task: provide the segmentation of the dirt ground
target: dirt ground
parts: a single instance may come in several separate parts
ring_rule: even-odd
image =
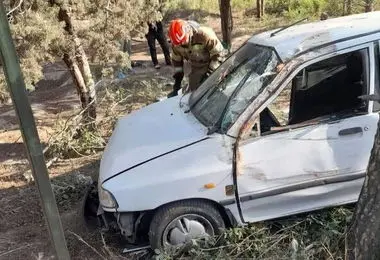
[[[24,147],[18,126],[17,118],[11,104],[2,104],[0,110],[0,259],[53,259],[53,253],[49,239],[48,232],[40,205],[39,195],[35,185],[26,174],[29,168]],[[130,259],[134,256],[120,254],[124,243],[112,237],[103,237],[99,232],[89,231],[85,229],[80,220],[81,199],[85,189],[91,178],[96,179],[101,153],[81,158],[56,161],[49,169],[50,178],[54,189],[68,245],[72,259]],[[28,95],[31,103],[42,144],[45,147],[49,141],[49,137],[57,120],[67,118],[79,109],[79,101],[71,80],[70,74],[62,63],[55,63],[46,65],[44,71],[45,79],[38,83],[35,91]],[[171,68],[164,66],[158,72],[153,68],[145,39],[140,42],[133,42],[132,51],[132,60],[142,62],[144,66],[136,69],[137,73],[167,77],[171,78]],[[220,36],[219,18],[213,17],[206,19],[205,23],[214,28]],[[250,36],[243,33],[234,37],[234,48],[239,46]],[[157,43],[158,57],[160,61],[164,65],[161,49]]]

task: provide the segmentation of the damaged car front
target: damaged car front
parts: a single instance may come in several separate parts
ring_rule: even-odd
[[[97,215],[108,228],[113,227],[121,232],[130,244],[150,241],[152,248],[159,248],[168,245],[178,245],[200,235],[216,235],[221,228],[241,222],[234,204],[229,208],[223,207],[219,202],[234,199],[232,171],[233,167],[233,146],[236,137],[227,135],[227,131],[235,122],[239,116],[258,94],[270,84],[277,74],[277,66],[281,63],[273,49],[246,42],[243,46],[234,53],[193,93],[152,104],[121,118],[118,122],[102,156],[98,182],[99,204]]]

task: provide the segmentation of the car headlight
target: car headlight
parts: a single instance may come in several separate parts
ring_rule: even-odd
[[[116,208],[117,206],[117,204],[113,196],[110,192],[106,190],[101,186],[99,188],[99,200],[101,205],[106,208]]]

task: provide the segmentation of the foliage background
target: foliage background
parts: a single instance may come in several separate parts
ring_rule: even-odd
[[[137,0],[123,1],[99,0],[95,1],[85,0],[74,1],[58,0],[69,8],[69,13],[73,22],[74,29],[82,44],[91,63],[100,66],[112,65],[119,67],[130,67],[130,59],[128,53],[123,51],[124,40],[129,38],[133,35],[144,35],[147,29],[146,22],[150,20],[159,19],[161,15],[159,8],[160,4],[158,0]],[[63,27],[65,23],[58,21],[58,7],[50,5],[49,1],[39,0],[25,0],[21,1],[7,0],[4,4],[8,12],[14,10],[9,15],[9,20],[14,40],[27,86],[32,89],[34,85],[42,78],[42,66],[48,62],[60,60],[64,53],[74,53],[74,39],[66,33]],[[0,77],[0,103],[8,98],[2,71]]]
[[[74,27],[84,46],[91,63],[97,66],[104,67],[110,66],[122,68],[130,68],[130,59],[127,53],[122,51],[123,47],[123,41],[134,36],[143,36],[146,32],[145,22],[159,18],[175,10],[200,10],[219,15],[218,0],[128,0],[124,1],[108,0],[99,0],[95,1],[85,0],[74,1],[60,0],[70,7],[70,13],[74,21]],[[33,85],[42,79],[42,66],[47,62],[52,62],[61,58],[64,51],[72,49],[72,39],[65,34],[62,23],[57,20],[58,8],[49,6],[49,1],[37,0],[26,0],[22,1],[10,0],[5,0],[4,4],[7,10],[12,10],[17,7],[10,15],[10,22],[15,42],[21,62],[22,68],[28,88],[33,89]],[[327,12],[330,16],[339,16],[344,14],[344,0],[265,0],[266,16],[265,20],[270,21],[280,17],[292,20],[308,17],[312,19],[318,17],[323,12]],[[233,11],[243,11],[247,14],[253,14],[255,10],[256,0],[231,0]],[[8,100],[3,74],[0,72],[0,103]],[[352,13],[364,12],[364,0],[352,0]],[[380,4],[375,2],[375,9]]]

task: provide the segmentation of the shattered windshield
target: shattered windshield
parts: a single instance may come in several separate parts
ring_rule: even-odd
[[[190,98],[190,106],[192,112],[200,122],[210,129],[217,127],[226,132],[231,125],[235,122],[237,118],[260,92],[263,89],[270,84],[277,74],[276,69],[279,62],[276,54],[272,48],[258,46],[251,43],[246,43],[220,66],[197,90],[193,92]]]

